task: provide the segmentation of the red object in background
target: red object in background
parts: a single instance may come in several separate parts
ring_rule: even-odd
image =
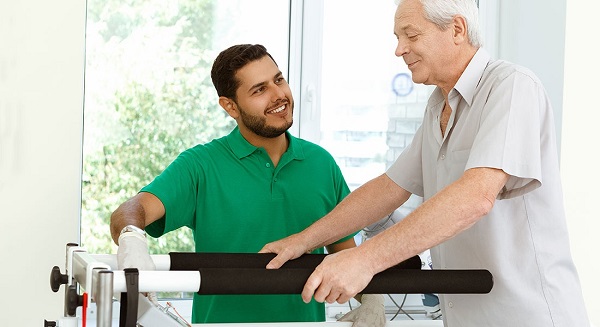
[[[88,295],[87,293],[83,293],[83,297],[82,316],[82,327],[86,327],[87,317]]]

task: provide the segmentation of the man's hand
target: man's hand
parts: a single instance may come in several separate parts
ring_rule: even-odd
[[[141,271],[154,271],[156,267],[149,254],[147,242],[146,238],[142,235],[136,232],[127,232],[120,235],[118,241],[119,241],[119,245],[117,253],[117,260],[118,270],[122,270],[126,268],[136,268]],[[148,293],[147,296],[149,300],[155,304],[158,303],[155,293]]]
[[[146,238],[141,234],[134,232],[127,232],[120,235],[118,240],[119,244],[117,255],[118,270],[122,270],[126,268],[136,268],[139,270],[147,270],[154,271],[156,268],[149,254],[149,252]]]
[[[318,265],[305,284],[302,294],[303,302],[308,303],[314,295],[314,299],[318,302],[326,302],[331,303],[336,302],[341,303],[345,303],[365,288],[374,276],[373,266],[361,252],[361,246],[355,248],[344,250],[333,254],[327,255],[320,265]]]
[[[302,255],[311,251],[302,241],[298,234],[295,234],[280,240],[266,244],[258,253],[273,253],[278,254],[266,266],[267,269],[278,269],[287,261],[298,258]]]
[[[357,308],[353,309],[338,320],[344,322],[353,322],[352,327],[381,327],[385,326],[386,320],[385,316],[384,297],[380,294],[363,294],[360,299],[361,305]]]

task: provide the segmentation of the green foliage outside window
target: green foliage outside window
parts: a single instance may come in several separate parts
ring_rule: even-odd
[[[100,1],[88,0],[88,9],[86,39],[86,94],[85,105],[81,240],[83,246],[90,253],[116,253],[116,248],[110,236],[109,227],[110,214],[123,202],[135,194],[156,176],[185,149],[227,134],[236,125],[217,104],[217,96],[210,79],[211,58],[215,57],[211,50],[213,0],[154,1],[140,0],[118,1]],[[163,254],[173,251],[194,251],[193,238],[190,229],[180,229],[150,242],[150,253]]]

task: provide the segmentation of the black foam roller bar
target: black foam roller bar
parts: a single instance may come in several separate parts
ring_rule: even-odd
[[[482,294],[491,292],[493,281],[491,273],[486,270],[438,270],[388,269],[376,275],[361,293],[366,294],[413,294],[430,293],[453,294]],[[309,276],[315,270],[298,268],[286,269],[282,268],[273,270],[250,268],[200,268],[201,284],[198,294],[211,295],[238,294],[300,294]]]
[[[260,268],[264,269],[268,263],[276,256],[272,253],[201,253],[179,252],[169,252],[171,264],[170,270],[198,270],[202,268]],[[320,264],[326,255],[322,254],[306,254],[298,258],[287,262],[279,269],[293,269],[297,268],[304,269],[313,269]],[[421,269],[421,261],[418,256],[414,256],[388,269]]]
[[[300,294],[309,276],[327,255],[313,254],[307,254],[287,262],[279,269],[265,269],[267,263],[276,256],[271,253],[200,253],[170,252],[171,270],[199,270],[201,275],[201,286],[198,293],[208,295],[233,294]],[[430,293],[453,294],[480,294],[489,293],[493,286],[493,279],[491,273],[486,270],[421,270],[421,260],[417,255],[376,275],[361,293],[370,294],[413,294]]]

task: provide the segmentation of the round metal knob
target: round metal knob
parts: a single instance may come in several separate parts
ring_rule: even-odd
[[[50,277],[50,282],[51,288],[53,292],[57,292],[62,284],[67,284],[68,282],[68,275],[64,274],[61,274],[60,269],[58,266],[54,266],[52,269]]]

